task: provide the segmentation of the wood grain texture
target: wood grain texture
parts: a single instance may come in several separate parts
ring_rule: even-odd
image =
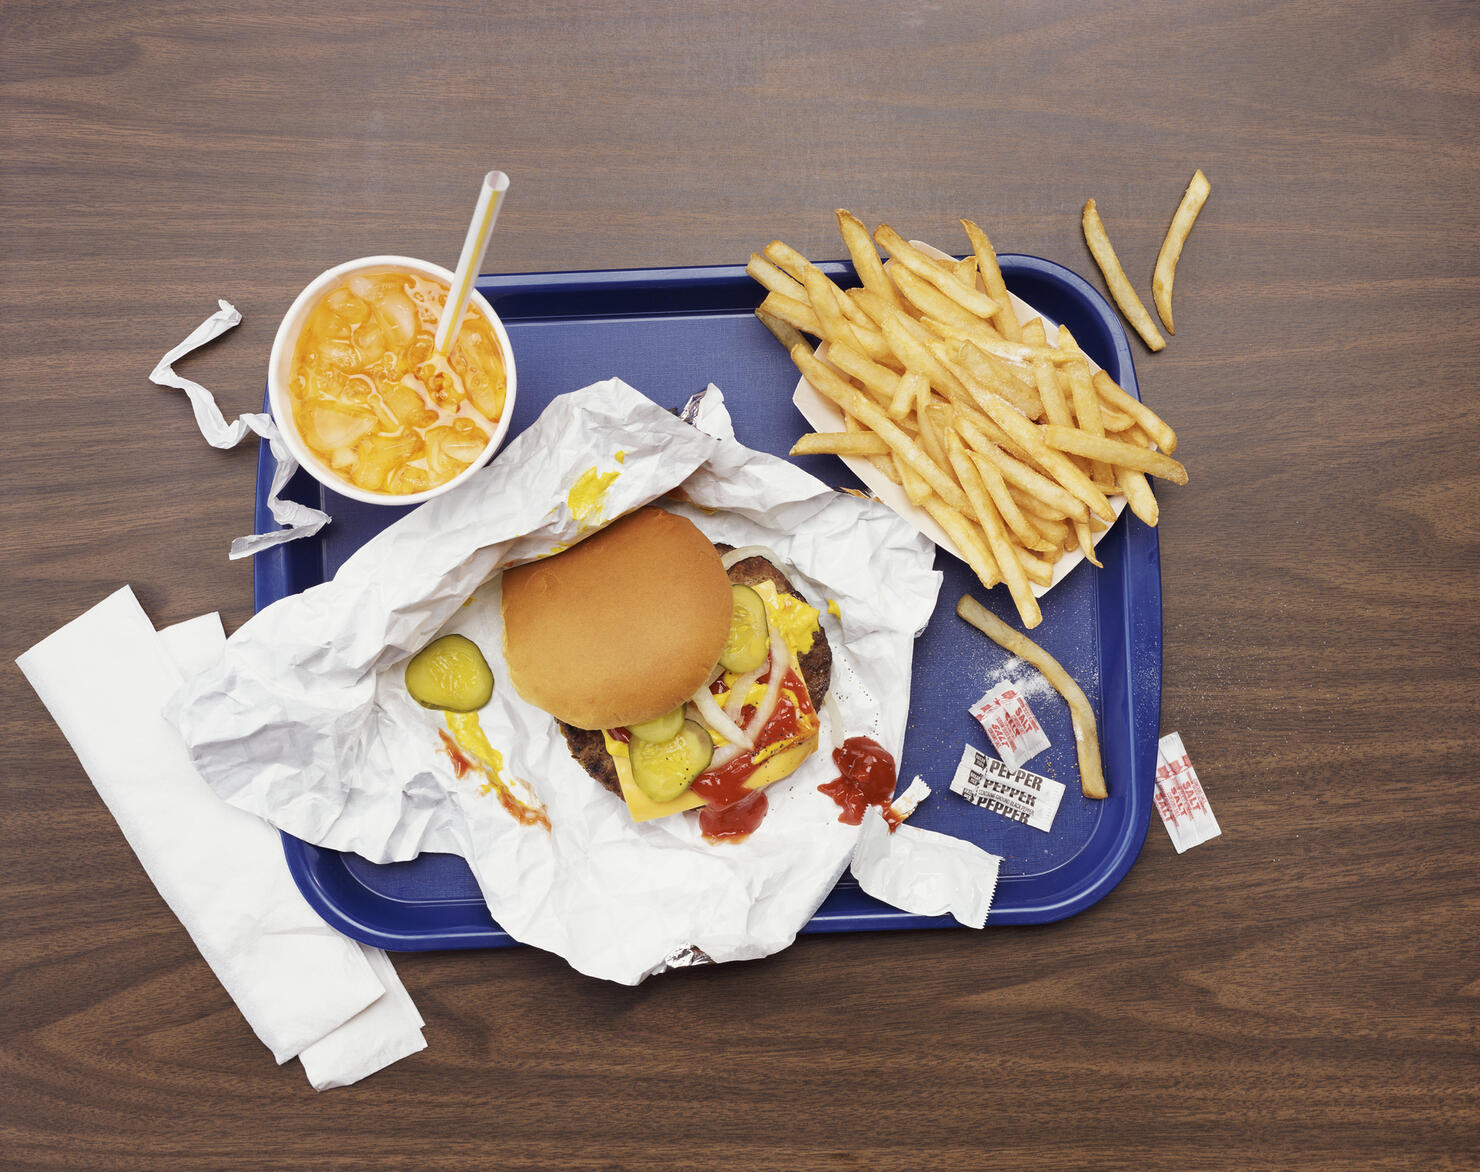
[[[0,1165],[91,1168],[616,1167],[1475,1168],[1480,1122],[1476,717],[1480,717],[1480,424],[1475,371],[1480,365],[1480,15],[1471,4],[1237,0],[1227,3],[577,3],[9,3],[0,18],[0,477],[3,721]],[[1029,929],[812,937],[770,960],[610,988],[534,950],[405,956],[397,965],[428,1022],[429,1049],[351,1089],[315,1096],[296,1068],[275,1068],[158,897],[12,659],[125,581],[161,625],[218,608],[232,630],[251,613],[250,567],[224,555],[250,524],[255,453],[207,448],[182,397],[147,383],[157,357],[228,296],[246,323],[186,365],[234,413],[259,407],[272,332],[296,291],[331,262],[377,251],[455,257],[478,173],[495,165],[516,177],[489,264],[510,271],[738,262],[776,236],[818,257],[838,256],[833,207],[941,242],[969,215],[1004,249],[1056,258],[1099,283],[1077,225],[1091,194],[1143,295],[1163,230],[1195,166],[1214,184],[1175,283],[1178,332],[1161,355],[1136,351],[1144,396],[1177,426],[1192,485],[1162,491],[1166,729],[1183,733],[1225,833],[1181,858],[1155,824],[1138,865],[1110,898],[1069,922]]]

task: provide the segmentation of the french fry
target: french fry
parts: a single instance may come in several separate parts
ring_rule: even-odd
[[[1029,551],[1020,547],[1015,547],[1014,551],[1017,559],[1024,572],[1025,576],[1034,584],[1046,587],[1052,583],[1054,568],[1052,562],[1040,558]]]
[[[1041,611],[1031,590],[1025,570],[1007,537],[1002,520],[958,434],[953,431],[947,434],[947,456],[987,537],[987,542],[1025,627],[1031,629],[1041,622]]]
[[[746,268],[746,273],[769,291],[803,301],[806,297],[804,285],[772,263],[759,253],[752,253]]]
[[[817,455],[821,454],[844,455],[860,457],[890,454],[890,449],[885,441],[872,432],[840,433],[806,433],[799,438],[790,450],[790,455]]]
[[[968,454],[986,491],[992,500],[1007,527],[1024,547],[1046,553],[1052,551],[1052,547],[1028,521],[1009,489],[999,469],[982,454],[973,451]]]
[[[964,258],[950,267],[956,279],[968,287],[974,287],[978,278],[977,259],[973,256]]]
[[[898,298],[892,283],[885,274],[882,262],[875,248],[873,239],[863,223],[847,209],[837,209],[835,213],[840,231],[859,278],[865,288],[892,304],[898,305]]]
[[[767,311],[763,306],[754,310],[757,317],[788,352],[794,345],[805,344],[800,332],[788,322]]]
[[[1174,334],[1171,300],[1173,282],[1183,246],[1210,192],[1210,184],[1201,170],[1197,168],[1175,213],[1161,247],[1154,270],[1152,284],[1153,298],[1159,314],[1169,334]]]
[[[1029,419],[1035,419],[1043,414],[1043,404],[1038,391],[1007,371],[1002,364],[996,361],[969,342],[956,343],[937,340],[930,348],[939,360],[960,379],[964,379],[958,367],[1013,405]]]
[[[1068,452],[1154,475],[1180,485],[1185,485],[1188,480],[1185,467],[1173,458],[1155,450],[1118,440],[1092,436],[1080,430],[1049,425],[1043,428],[1043,440],[1052,448],[1062,452]]]
[[[804,274],[811,262],[797,250],[780,240],[773,240],[762,251],[762,256],[783,270],[800,284],[804,282]]]
[[[1119,466],[1116,471],[1119,485],[1127,499],[1128,505],[1133,514],[1149,526],[1156,527],[1159,517],[1159,507],[1144,473]]]
[[[926,500],[933,496],[928,483],[906,463],[896,460],[895,464],[899,481],[908,499],[918,507],[923,507]]]
[[[996,444],[969,418],[958,420],[958,425],[973,447],[996,466],[1008,482],[1016,485],[1032,496],[1057,510],[1057,515],[1063,517],[1088,515],[1088,504],[1058,483]]]
[[[825,357],[828,362],[860,382],[869,393],[883,405],[889,405],[895,396],[901,376],[845,343],[829,344]]]
[[[786,295],[770,292],[762,302],[759,310],[817,338],[821,336],[821,327],[815,313],[809,304]]]
[[[993,321],[1003,338],[1011,342],[1021,341],[1021,330],[1000,270],[995,251],[984,231],[971,220],[963,219],[961,223],[971,243],[986,292],[1001,307],[992,316]]]
[[[977,527],[967,520],[961,511],[947,505],[933,494],[922,503],[925,510],[949,536],[981,583],[989,589],[1003,580],[1000,569]]]
[[[791,350],[792,359],[812,386],[844,411],[885,439],[899,463],[906,464],[924,480],[946,505],[958,510],[970,507],[961,489],[920,447],[888,417],[885,411],[821,361],[803,344]]]
[[[958,324],[967,328],[980,327],[981,320],[940,291],[936,286],[924,280],[895,259],[886,264],[885,271],[908,306],[913,306],[920,315]]]
[[[1163,350],[1166,344],[1126,275],[1110,242],[1098,213],[1095,200],[1091,198],[1085,203],[1082,219],[1083,232],[1089,248],[1105,279],[1112,296],[1129,323],[1133,326],[1153,352]]]
[[[839,293],[832,281],[816,267],[809,265],[804,271],[804,285],[808,299],[817,317],[823,338],[830,342],[839,342],[861,347],[861,343],[848,323],[843,311]]]
[[[920,427],[920,441],[925,450],[936,463],[944,469],[951,469],[946,441],[946,437],[950,426],[950,419],[944,414],[951,409],[943,404],[932,404],[919,413]],[[967,500],[971,501],[968,493]]]
[[[882,224],[874,232],[874,241],[910,272],[933,285],[944,295],[968,313],[978,318],[990,318],[998,310],[998,304],[988,295],[964,284],[956,277],[953,270],[937,264],[930,256],[906,241],[890,225]]]
[[[1112,522],[1115,514],[1105,495],[1092,484],[1087,476],[1063,454],[1064,450],[1048,443],[1037,425],[1027,420],[1004,400],[972,380],[966,383],[968,392],[987,415],[1036,462],[1040,464],[1062,486],[1085,503],[1091,511]],[[1061,428],[1067,434],[1080,434],[1072,429]],[[1107,444],[1115,441],[1100,440]]]
[[[1150,435],[1160,449],[1168,455],[1174,455],[1178,445],[1176,433],[1154,411],[1122,389],[1105,370],[1096,371],[1092,381],[1103,402],[1128,414]]]
[[[1097,568],[1103,568],[1102,563],[1096,558],[1089,521],[1076,518],[1073,522],[1073,526],[1080,550],[1086,559]]]
[[[891,418],[898,422],[908,417],[915,408],[920,396],[919,381],[925,381],[925,390],[928,395],[928,382],[918,371],[908,371],[897,382],[895,391],[887,407],[887,412]]]
[[[915,370],[924,375],[932,387],[948,398],[953,395],[966,393],[966,389],[956,374],[947,369],[931,352],[928,346],[920,342],[902,323],[898,316],[892,316],[881,324],[883,335],[895,354],[904,364],[907,370]]]
[[[1074,412],[1079,429],[1095,436],[1104,436],[1105,432],[1099,397],[1093,386],[1089,364],[1067,326],[1060,325],[1058,333],[1060,349],[1080,356],[1080,360],[1065,368],[1071,389]],[[1112,471],[1101,462],[1095,461],[1091,467],[1091,476],[1097,484],[1109,484],[1112,492],[1116,490]]]
[[[1082,793],[1089,798],[1104,798],[1108,794],[1102,770],[1094,711],[1083,691],[1053,657],[1030,639],[1009,627],[969,595],[963,595],[957,605],[957,614],[1012,654],[1035,666],[1064,698],[1070,709],[1079,759]]]

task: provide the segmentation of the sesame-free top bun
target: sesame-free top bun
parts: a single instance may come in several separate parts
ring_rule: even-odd
[[[714,545],[689,520],[651,506],[624,517],[565,552],[505,572],[502,585],[505,657],[514,687],[523,699],[580,729],[612,728],[651,719],[672,710],[706,683],[724,648],[732,617],[731,584]]]

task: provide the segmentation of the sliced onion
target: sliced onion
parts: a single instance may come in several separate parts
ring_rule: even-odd
[[[780,568],[782,564],[781,560],[777,554],[767,547],[758,545],[748,545],[733,549],[721,555],[722,564],[727,571],[740,561],[753,556],[763,556]]]
[[[725,714],[733,721],[738,721],[743,709],[745,698],[754,684],[767,668],[765,663],[761,667],[736,679],[730,691],[730,697],[724,708]]]
[[[749,750],[754,744],[754,740],[721,709],[706,686],[702,688],[691,697],[691,702],[696,706],[705,722],[728,741]]]
[[[770,625],[770,652],[772,668],[765,695],[744,732],[753,740],[764,728],[776,709],[780,697],[781,687],[789,665],[789,659],[786,646],[775,624]]]
[[[710,764],[704,772],[712,772],[725,766],[748,750],[735,743],[731,743],[716,749]]]

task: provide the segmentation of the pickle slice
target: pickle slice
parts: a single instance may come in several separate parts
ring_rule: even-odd
[[[732,620],[724,651],[719,661],[726,670],[738,673],[755,671],[765,663],[769,647],[769,628],[764,603],[760,595],[752,587],[732,583]]]
[[[683,726],[685,705],[681,704],[673,710],[650,720],[628,725],[627,728],[632,737],[649,742],[665,742],[677,737]]]
[[[696,777],[708,767],[713,753],[713,740],[701,724],[692,720],[685,720],[678,734],[668,741],[656,742],[633,739],[628,746],[630,764],[634,782],[643,793],[656,802],[669,802],[685,792]]]
[[[465,636],[452,634],[433,641],[410,659],[405,670],[405,685],[411,697],[424,707],[453,712],[472,712],[483,707],[491,697],[494,685],[493,675],[479,647]]]

